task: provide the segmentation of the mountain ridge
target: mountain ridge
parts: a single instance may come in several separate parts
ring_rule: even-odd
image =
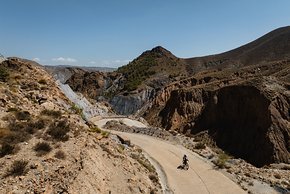
[[[139,74],[143,73],[145,68],[145,72],[150,72],[149,75],[144,76],[134,84],[134,87],[128,87],[129,91],[137,89],[139,85],[149,81],[150,86],[150,80],[163,80],[161,86],[173,80],[177,77],[186,77],[207,69],[211,69],[238,68],[251,65],[269,64],[270,63],[280,61],[286,61],[290,59],[290,26],[280,28],[276,29],[246,44],[231,50],[218,54],[199,57],[185,58],[180,58],[161,46],[157,46],[144,52],[130,63],[124,66],[118,68],[117,72],[125,74],[125,85],[127,83],[131,84]],[[163,81],[165,80],[164,76],[167,77],[167,81]],[[157,87],[161,87],[159,83]]]

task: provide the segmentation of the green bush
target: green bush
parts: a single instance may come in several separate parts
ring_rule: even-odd
[[[83,110],[75,104],[73,103],[70,109],[76,114],[77,114],[81,115]]]
[[[24,160],[18,160],[14,161],[8,170],[7,169],[6,176],[19,176],[23,175],[27,173],[27,169],[26,167],[28,163],[28,161]]]
[[[226,163],[230,157],[225,153],[221,153],[218,155],[218,159],[214,161],[215,165],[219,168],[226,168],[226,166],[227,168]]]
[[[151,67],[155,66],[157,63],[155,57],[157,56],[150,55],[148,54],[147,56],[141,59],[132,61],[128,65],[118,68],[118,72],[123,74],[126,79],[124,86],[124,90],[127,91],[132,91],[137,89],[139,85],[141,85],[143,81],[144,81],[156,73],[156,72],[151,69]]]
[[[49,153],[52,149],[52,148],[49,143],[45,142],[39,142],[34,146],[33,150],[37,152],[37,155],[43,155]]]
[[[70,126],[67,120],[62,120],[51,124],[48,129],[47,133],[52,137],[57,140],[61,140],[64,141],[68,140],[69,136],[67,134],[70,130]]]
[[[101,129],[96,126],[95,126],[89,130],[92,132],[101,133],[103,131]]]
[[[106,131],[101,131],[101,135],[105,138],[109,138],[108,137],[110,134],[110,132]]]

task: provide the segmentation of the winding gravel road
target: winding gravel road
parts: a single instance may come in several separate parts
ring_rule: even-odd
[[[161,177],[160,172],[164,172],[166,181],[165,186],[168,185],[169,189],[164,189],[164,193],[189,194],[233,194],[246,193],[235,183],[220,172],[216,170],[208,163],[201,158],[201,157],[179,145],[174,145],[168,142],[149,136],[137,134],[126,133],[114,131],[112,132],[130,140],[134,144],[140,146],[153,160],[157,162],[160,168],[157,171]],[[93,122],[102,128],[105,123],[109,120],[122,120],[126,124],[139,126],[145,124],[129,119],[123,119],[111,118],[113,119],[93,120]],[[178,170],[177,166],[181,165],[182,157],[185,153],[189,159],[189,170]]]

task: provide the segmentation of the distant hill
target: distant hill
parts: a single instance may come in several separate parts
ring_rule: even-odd
[[[123,73],[126,79],[124,90],[131,91],[137,89],[140,85],[144,84],[155,87],[159,87],[177,79],[192,75],[203,70],[214,69],[234,68],[238,68],[251,65],[257,65],[268,64],[274,62],[286,61],[290,59],[290,26],[279,28],[245,45],[221,54],[212,55],[201,57],[197,57],[184,59],[174,56],[171,52],[160,46],[154,48],[143,53],[138,57],[127,65],[121,67],[116,70],[120,73]]]
[[[274,30],[259,38],[247,44],[232,50],[220,54],[201,57],[190,58],[185,60],[188,65],[188,70],[189,68],[192,72],[199,69],[220,67],[218,68],[233,67],[239,67],[251,65],[257,65],[262,63],[266,64],[270,62],[286,60],[290,60],[290,26],[275,29]]]
[[[150,50],[146,51],[142,53],[142,54],[127,65],[118,68],[117,72],[123,74],[126,80],[125,84],[124,89],[130,91],[134,90],[146,80],[148,85],[152,85],[154,83],[155,86],[163,85],[168,82],[168,78],[183,75],[187,75],[186,64],[184,60],[174,56],[171,52],[160,46],[158,46]]]
[[[82,70],[88,72],[112,72],[116,70],[116,68],[102,67],[96,67],[78,66],[61,65],[53,66],[48,65],[43,67],[51,74],[57,79],[64,83],[74,74],[79,70]]]

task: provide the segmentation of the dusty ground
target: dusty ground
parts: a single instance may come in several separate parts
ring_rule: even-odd
[[[143,149],[161,165],[165,172],[168,179],[168,183],[171,190],[175,193],[245,193],[241,188],[221,173],[213,169],[212,166],[201,160],[199,156],[193,153],[181,146],[171,144],[167,142],[163,141],[147,136],[135,134],[124,133],[118,132],[114,132],[131,140],[132,143],[138,145]],[[187,154],[189,158],[190,163],[190,167],[188,171],[179,170],[178,171],[176,167],[180,165],[183,154]],[[98,125],[102,126],[103,121],[101,120],[94,123]],[[140,122],[136,122],[136,125],[140,126]],[[130,124],[135,121],[130,120]],[[126,119],[122,121],[126,123]]]
[[[134,132],[139,134],[124,133],[116,132],[129,139],[135,144],[140,146],[143,149],[160,164],[168,178],[169,187],[178,194],[180,189],[185,189],[186,187],[178,188],[182,183],[182,177],[180,178],[180,175],[185,176],[189,175],[188,180],[191,180],[186,185],[191,185],[195,189],[199,188],[200,190],[195,192],[203,193],[226,193],[228,192],[213,188],[216,186],[221,188],[220,179],[223,184],[232,183],[224,188],[239,189],[236,191],[242,191],[242,188],[249,193],[286,193],[288,192],[274,185],[281,185],[281,181],[287,184],[287,180],[289,177],[287,170],[277,169],[262,169],[256,168],[242,160],[238,159],[229,159],[227,163],[226,162],[227,169],[216,171],[218,170],[212,162],[216,159],[215,153],[211,149],[207,148],[198,150],[191,147],[189,148],[199,153],[200,156],[197,155],[177,144],[181,144],[185,146],[194,146],[197,142],[190,142],[193,140],[187,137],[178,135],[174,136],[166,133],[168,135],[161,135],[155,130],[154,132],[150,131],[144,132],[141,128],[139,129],[127,127],[127,129],[122,131]],[[181,158],[184,153],[187,153],[190,157],[190,168],[193,174],[187,174],[182,171],[181,174],[176,174],[176,168],[181,162]],[[144,124],[138,121],[130,120],[127,125],[133,126],[135,124],[140,127],[144,127]],[[94,122],[100,126],[103,126],[110,119],[104,119]],[[144,135],[140,134],[145,134],[169,140],[166,142]],[[122,124],[126,124],[128,119],[116,118],[113,120],[119,120]],[[193,181],[192,177],[199,178],[199,184],[197,180]],[[186,194],[186,189],[181,192]],[[212,172],[215,176],[209,176]],[[218,179],[211,178],[213,177],[219,177]],[[211,173],[207,173],[208,169]],[[194,184],[200,185],[198,187]],[[176,179],[178,176],[180,179]]]
[[[6,80],[0,79],[0,193],[13,193],[17,194],[28,193],[117,193],[160,193],[160,184],[154,168],[144,156],[139,148],[123,144],[121,138],[87,125],[83,119],[80,109],[67,99],[56,84],[54,79],[39,66],[17,59],[9,60],[6,64],[0,63],[0,67],[9,73]],[[51,149],[44,151],[36,151],[36,145],[41,142]],[[16,161],[23,161],[21,165],[13,166]],[[49,130],[53,130],[55,135],[50,134]],[[69,130],[62,134],[63,130],[68,128]],[[66,124],[58,126],[62,121]]]

